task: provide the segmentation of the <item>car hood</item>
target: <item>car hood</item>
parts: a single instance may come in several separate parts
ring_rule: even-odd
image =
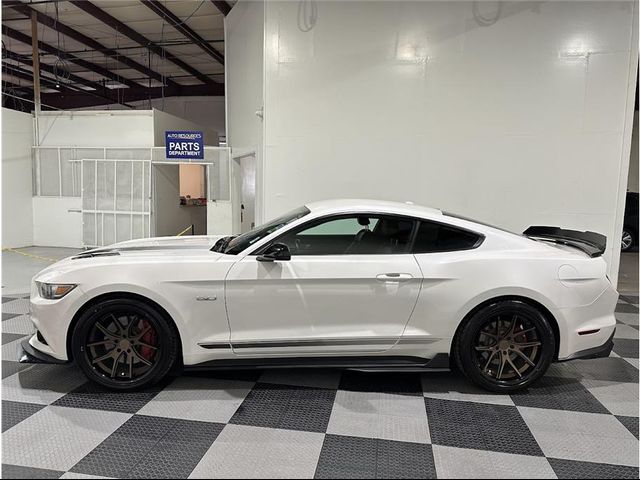
[[[205,235],[199,236],[188,236],[160,237],[140,239],[125,241],[83,252],[76,256],[94,256],[105,255],[111,253],[123,253],[127,254],[137,252],[162,251],[178,251],[182,252],[186,250],[210,250],[218,239],[225,237],[222,235],[211,236]]]
[[[204,255],[207,259],[219,258],[221,254],[209,251],[215,242],[225,236],[190,236],[186,237],[163,237],[134,240],[122,242],[82,252],[71,257],[66,258],[40,271],[33,279],[40,281],[52,281],[61,275],[89,267],[93,268],[103,265],[110,265],[114,263],[129,262],[157,262],[159,258],[167,260],[172,259],[191,258]]]

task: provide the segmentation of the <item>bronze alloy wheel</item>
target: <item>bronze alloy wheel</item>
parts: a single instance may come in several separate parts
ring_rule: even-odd
[[[158,335],[151,323],[146,319],[138,315],[109,313],[96,321],[91,329],[87,339],[86,352],[91,365],[101,374],[117,381],[129,381],[139,378],[149,372],[155,366],[156,358],[160,355]]]
[[[179,368],[181,363],[179,334],[172,320],[161,308],[146,301],[129,296],[124,298],[108,298],[86,309],[79,318],[74,329],[71,341],[71,356],[89,378],[105,387],[120,391],[135,390],[153,385],[166,376],[174,367]]]
[[[539,339],[539,334],[535,326],[522,315],[514,314],[512,315],[499,315],[489,319],[479,332],[474,346],[475,352],[476,364],[483,374],[494,380],[501,381],[507,381],[515,379],[523,379],[535,368],[542,343]]]
[[[452,356],[460,370],[472,381],[485,389],[501,393],[512,392],[525,388],[543,376],[553,361],[556,350],[556,336],[547,313],[533,305],[520,299],[506,298],[481,306],[464,319],[454,339],[452,347]]]

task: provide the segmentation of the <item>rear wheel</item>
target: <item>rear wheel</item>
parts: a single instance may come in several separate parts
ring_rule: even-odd
[[[636,238],[634,232],[629,228],[625,227],[623,230],[621,240],[621,251],[628,251],[632,249],[636,244]]]
[[[74,359],[89,379],[109,388],[119,390],[133,390],[152,385],[164,377],[175,363],[178,352],[178,337],[172,324],[159,312],[149,305],[137,299],[109,299],[87,310],[78,321],[72,337],[72,347]]]
[[[542,376],[546,371],[552,362],[555,351],[555,339],[553,330],[545,316],[535,308],[521,301],[507,300],[494,303],[482,308],[467,320],[459,334],[455,346],[455,357],[459,367],[469,379],[483,388],[497,392],[510,392],[525,388]]]

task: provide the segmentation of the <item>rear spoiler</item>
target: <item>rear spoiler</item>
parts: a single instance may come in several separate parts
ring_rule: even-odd
[[[567,245],[580,249],[591,257],[596,257],[600,256],[605,252],[606,246],[606,237],[599,233],[588,231],[583,232],[572,230],[562,229],[558,227],[546,226],[531,226],[524,231],[523,235],[530,237]]]

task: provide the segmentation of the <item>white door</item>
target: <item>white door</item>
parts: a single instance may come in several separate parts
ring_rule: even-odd
[[[262,355],[375,352],[389,350],[401,336],[417,300],[421,284],[421,273],[414,256],[406,252],[415,222],[394,217],[367,214],[335,217],[313,221],[286,233],[274,241],[288,245],[292,256],[288,261],[260,262],[257,255],[246,256],[231,268],[226,280],[226,300],[234,352],[240,355]]]
[[[89,247],[103,246],[122,241],[139,238],[146,238],[150,236],[151,207],[150,203],[151,193],[151,162],[147,160],[82,159],[82,194],[83,245]]]

